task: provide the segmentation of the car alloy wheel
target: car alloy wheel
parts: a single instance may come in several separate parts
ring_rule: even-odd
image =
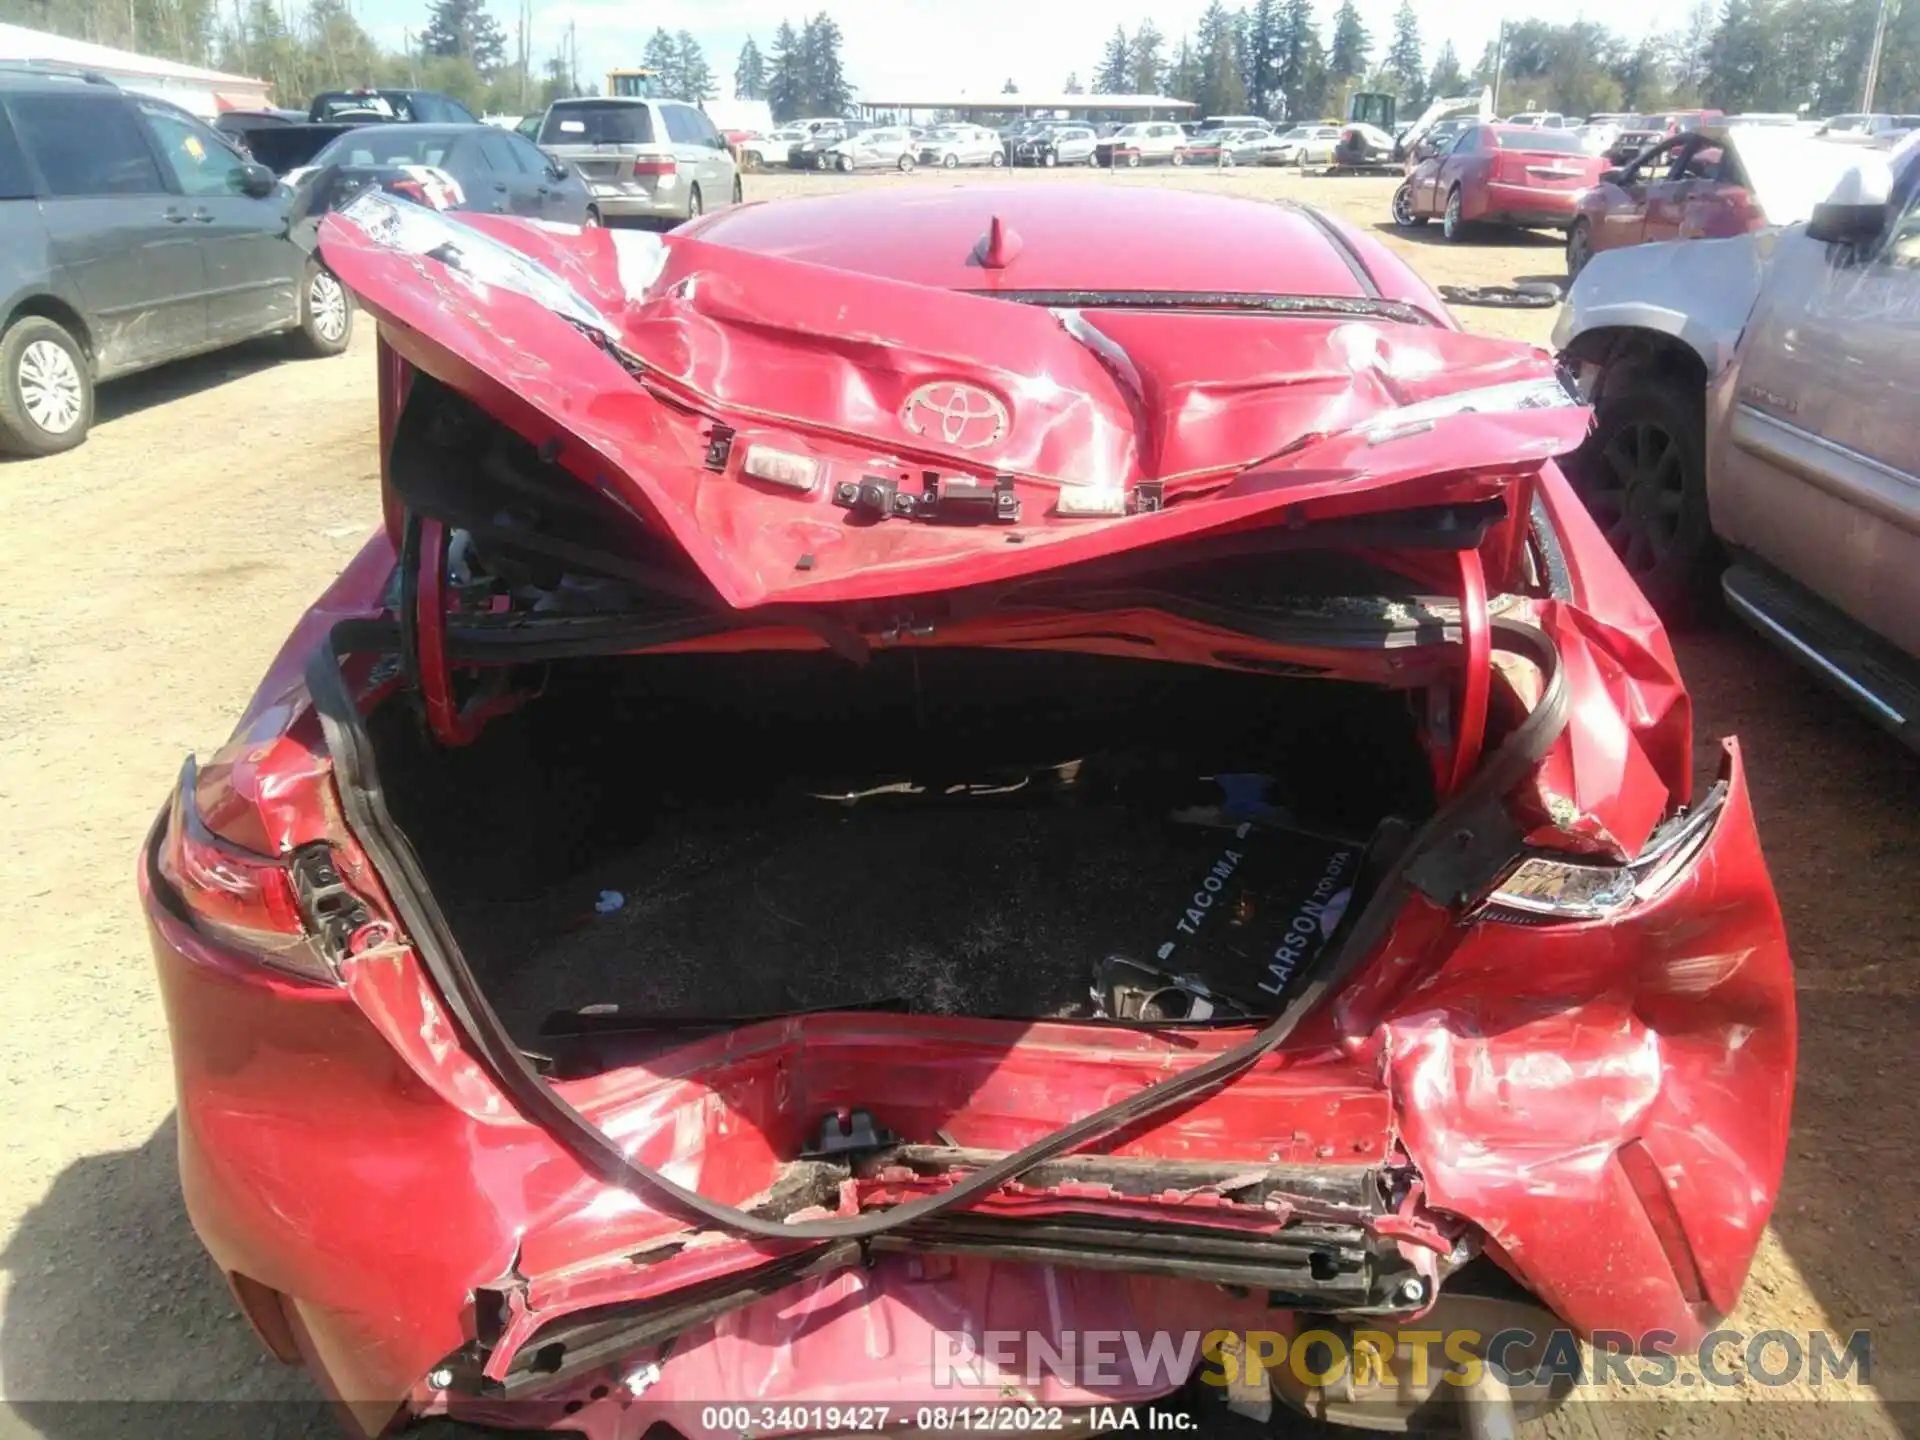
[[[1443,221],[1443,234],[1449,242],[1461,240],[1463,228],[1461,192],[1456,188],[1450,192]]]
[[[703,201],[699,190],[697,186],[690,190],[688,204],[687,219],[690,221],[699,217],[703,214]]]
[[[957,154],[951,152],[943,156],[941,163],[943,167],[948,169],[957,168],[958,164]]]
[[[1705,447],[1701,396],[1682,393],[1647,377],[1631,375],[1614,379],[1602,393],[1591,434],[1563,468],[1610,545],[1646,596],[1671,620],[1685,617],[1709,573],[1714,544],[1706,505],[1704,467]]]
[[[23,350],[17,367],[16,378],[22,407],[30,420],[50,437],[66,436],[79,424],[84,410],[84,383],[72,356],[66,348],[49,339],[32,342]]]
[[[1005,164],[1005,155],[1003,151],[995,151],[989,159],[989,163],[992,168],[1002,168]]]
[[[1171,156],[1171,163],[1177,167],[1186,165],[1186,151],[1176,149]]]
[[[910,155],[903,154],[898,160],[898,168],[901,173],[911,173],[915,167],[915,159]]]
[[[1394,193],[1391,204],[1391,213],[1395,224],[1403,228],[1413,228],[1425,223],[1426,217],[1420,215],[1415,212],[1412,205],[1410,183],[1403,183]]]
[[[1128,168],[1138,168],[1141,163],[1141,156],[1137,151],[1128,153],[1126,160],[1126,164]]]
[[[1568,235],[1566,250],[1566,267],[1569,280],[1576,279],[1591,258],[1591,236],[1588,222],[1583,218],[1575,221]]]
[[[1047,168],[1052,168],[1056,166],[1058,162],[1058,157],[1053,150],[1044,151],[1041,164]]]
[[[320,338],[329,344],[338,344],[345,336],[348,324],[348,302],[345,290],[338,280],[325,270],[316,270],[309,283],[309,307],[313,328]]]

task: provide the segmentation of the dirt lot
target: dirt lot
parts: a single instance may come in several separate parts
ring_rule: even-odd
[[[173,1169],[172,1077],[131,877],[136,847],[186,753],[216,746],[294,617],[355,549],[376,518],[371,335],[364,332],[343,360],[290,364],[271,345],[230,353],[110,387],[93,440],[68,457],[0,466],[0,566],[16,599],[0,611],[0,796],[12,838],[0,855],[0,932],[12,937],[1,982],[11,1039],[0,1051],[0,1272],[0,1437],[19,1431],[65,1440],[169,1427],[179,1438],[331,1432],[302,1408],[154,1410],[48,1401],[310,1401],[306,1380],[262,1359],[183,1220]],[[1920,1010],[1912,968],[1920,940],[1920,765],[1741,630],[1719,622],[1680,638],[1706,748],[1722,733],[1744,738],[1767,850],[1795,944],[1802,1003],[1801,1079],[1786,1189],[1735,1325],[1747,1330],[1873,1327],[1873,1383],[1847,1405],[1677,1405],[1670,1399],[1588,1410],[1550,1423],[1550,1432],[1617,1435],[1915,1433],[1913,1413],[1883,1402],[1920,1402],[1920,1313],[1913,1282],[1920,1213],[1898,1162],[1920,1136],[1912,1094]],[[1367,227],[1384,224],[1391,182],[1241,172],[1058,173],[1061,183],[1168,185],[1310,199]],[[1482,283],[1562,275],[1558,240],[1531,235],[1447,247],[1433,231],[1381,234],[1434,283]],[[924,188],[957,179],[955,176],[750,177],[754,199],[858,184]],[[1545,343],[1552,311],[1462,311],[1471,328]],[[1762,1403],[1779,1395],[1755,1383],[1718,1397]]]

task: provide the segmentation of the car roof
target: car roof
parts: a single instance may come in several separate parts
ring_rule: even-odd
[[[25,65],[11,65],[0,61],[0,91],[32,93],[73,93],[77,90],[93,91],[109,96],[127,93],[104,77],[90,77],[83,72],[51,70]]]
[[[784,200],[776,206],[748,205],[716,212],[698,225],[699,238],[743,249],[905,282],[959,290],[1210,291],[1362,297],[1370,292],[1355,261],[1329,225],[1307,209],[1194,191],[1092,186],[1023,186],[854,191]],[[974,250],[996,216],[1021,238],[1019,257],[1004,270],[987,272],[973,262]],[[1090,244],[1097,236],[1128,235],[1127,245]]]

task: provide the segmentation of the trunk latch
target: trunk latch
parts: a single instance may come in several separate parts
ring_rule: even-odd
[[[969,478],[942,477],[938,472],[924,471],[919,495],[901,489],[897,480],[868,474],[857,481],[841,481],[834,487],[833,502],[860,517],[876,520],[896,518],[934,523],[968,524],[985,522],[1017,523],[1022,509],[1011,476],[996,476],[991,483]]]

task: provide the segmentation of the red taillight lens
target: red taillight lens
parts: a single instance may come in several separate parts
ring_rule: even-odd
[[[669,176],[677,174],[677,160],[671,156],[636,156],[632,163],[632,173],[635,178]]]
[[[312,941],[298,896],[293,862],[252,851],[216,836],[202,820],[195,797],[197,769],[189,759],[170,807],[165,835],[157,857],[159,872],[191,914],[195,928],[213,939],[243,951],[265,965],[309,981],[338,985],[339,975]]]

